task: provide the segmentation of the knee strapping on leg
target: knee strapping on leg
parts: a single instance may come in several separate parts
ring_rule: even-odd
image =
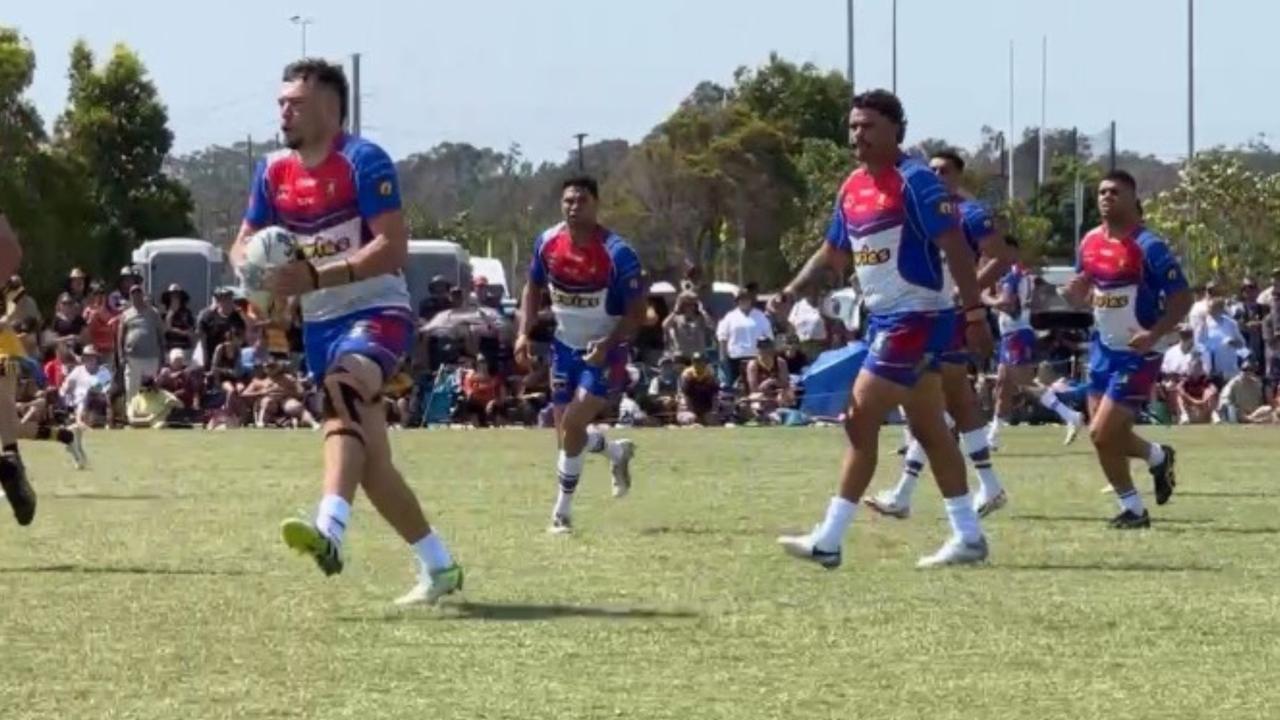
[[[323,382],[323,415],[326,420],[337,421],[338,426],[328,431],[325,437],[338,436],[352,437],[363,443],[363,406],[371,405],[379,399],[383,381],[382,370],[375,361],[361,355],[346,355],[341,357],[333,368],[327,373]]]

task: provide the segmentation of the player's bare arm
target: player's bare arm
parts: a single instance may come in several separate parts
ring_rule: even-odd
[[[543,286],[528,279],[525,284],[521,298],[518,330],[513,350],[517,363],[527,367],[531,360],[530,353],[530,337],[537,320],[539,307],[542,299]]]
[[[830,269],[841,275],[845,274],[851,255],[843,250],[838,249],[824,241],[819,248],[810,258],[787,286],[770,300],[770,306],[775,309],[782,310],[788,309],[796,297],[819,280]]]
[[[1165,302],[1165,311],[1150,329],[1136,333],[1130,342],[1130,346],[1137,352],[1149,352],[1156,343],[1163,337],[1174,331],[1188,314],[1194,301],[1193,293],[1188,289],[1182,289],[1167,295]]]
[[[1076,308],[1084,308],[1088,306],[1092,289],[1092,283],[1086,274],[1078,273],[1071,278],[1059,291],[1060,296],[1064,298],[1070,304]]]
[[[588,364],[603,365],[607,353],[613,349],[633,339],[636,332],[643,323],[647,313],[647,297],[644,292],[636,297],[631,299],[627,305],[626,309],[609,335],[593,343],[585,360]]]
[[[996,233],[992,233],[980,239],[978,245],[980,253],[977,281],[980,288],[988,288],[997,282],[1012,266],[1016,258],[1016,251],[1003,237]]]
[[[992,347],[992,339],[990,329],[987,323],[977,279],[975,259],[961,231],[957,227],[946,231],[937,238],[936,243],[943,252],[965,315],[964,319],[966,339],[970,350],[983,355],[990,354]]]

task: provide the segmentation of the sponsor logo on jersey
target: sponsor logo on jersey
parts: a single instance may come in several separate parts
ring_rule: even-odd
[[[579,308],[585,309],[599,307],[602,298],[597,294],[578,294],[552,288],[551,295],[553,304],[560,307]]]
[[[352,248],[352,241],[346,237],[332,238],[321,235],[315,237],[309,242],[303,241],[298,247],[303,260],[321,259],[345,253]]]
[[[878,250],[868,247],[863,247],[853,251],[853,261],[856,266],[869,266],[880,265],[889,262],[892,256],[890,249],[884,248]]]
[[[1095,308],[1104,309],[1120,309],[1128,306],[1130,299],[1128,295],[1120,294],[1113,294],[1095,293],[1093,303]]]
[[[379,186],[379,194],[385,198],[393,194],[394,186],[391,180],[384,180]]]

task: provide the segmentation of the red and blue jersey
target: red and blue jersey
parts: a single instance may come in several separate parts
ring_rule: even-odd
[[[245,222],[254,229],[276,224],[294,234],[305,257],[311,260],[338,260],[349,257],[374,238],[368,222],[385,213],[401,209],[398,178],[393,162],[377,144],[343,133],[337,137],[329,155],[316,167],[308,167],[297,153],[288,149],[271,153],[256,166]],[[301,301],[305,321],[322,322],[378,307],[410,308],[409,294],[402,274],[379,275],[346,285],[318,290],[303,295]]]
[[[839,191],[825,240],[833,247],[851,254],[867,309],[874,314],[936,311],[953,307],[941,255],[936,242],[941,235],[958,227],[955,203],[937,177],[919,160],[903,155],[895,165],[877,174],[860,167],[848,177]]]
[[[581,350],[612,332],[631,301],[643,293],[642,269],[638,256],[625,240],[606,228],[599,227],[590,242],[582,246],[574,243],[567,224],[561,223],[547,230],[536,239],[529,272],[529,281],[540,287],[548,287],[557,324],[556,339],[570,348]]]
[[[1152,327],[1161,316],[1167,295],[1189,288],[1188,283],[1178,262],[1163,239],[1140,224],[1123,237],[1112,237],[1103,225],[1085,235],[1079,247],[1076,268],[1092,283],[1095,325],[1094,338],[1109,349],[1127,351],[1129,343],[1135,333]]]
[[[999,310],[997,314],[997,320],[1001,337],[1024,330],[1031,329],[1028,307],[1030,303],[1032,292],[1032,279],[1021,265],[1015,264],[998,282],[997,286],[1003,298],[1012,299],[1015,308],[1011,311]]]

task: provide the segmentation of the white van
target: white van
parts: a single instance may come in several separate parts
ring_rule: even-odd
[[[206,240],[183,238],[168,238],[147,241],[133,251],[131,259],[135,270],[143,279],[143,285],[147,294],[156,301],[169,285],[177,283],[191,296],[191,309],[196,312],[210,304],[215,287],[225,283],[229,272],[225,252]]]
[[[410,239],[409,244],[409,255],[405,270],[405,277],[415,313],[421,301],[428,295],[428,285],[433,277],[442,276],[455,287],[470,288],[472,276],[469,253],[457,243],[441,240]]]

